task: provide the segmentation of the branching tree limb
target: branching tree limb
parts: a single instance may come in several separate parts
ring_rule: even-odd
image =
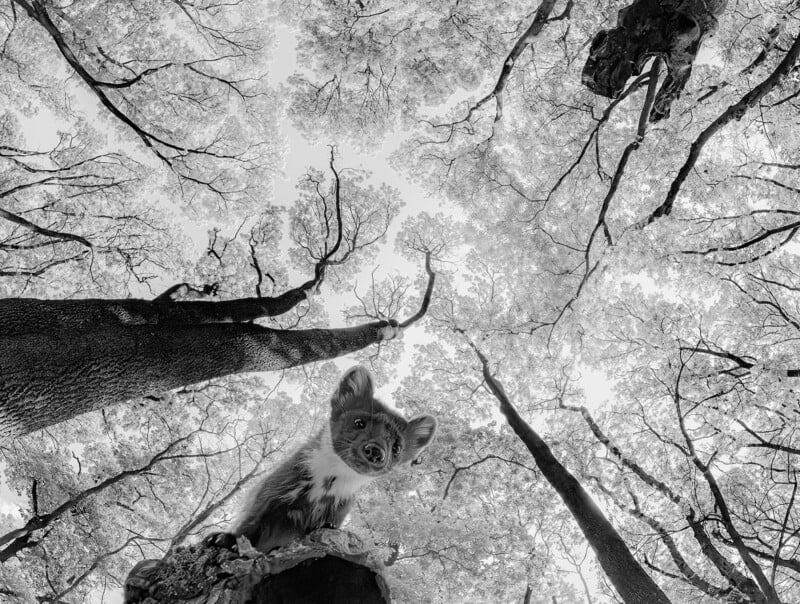
[[[83,237],[69,233],[61,232],[42,227],[18,215],[1,208],[0,209],[0,218],[4,219],[19,225],[39,235],[61,240],[66,241],[74,241],[89,248],[93,247],[92,243]]]
[[[636,228],[644,228],[659,218],[669,215],[672,211],[674,203],[683,184],[695,165],[704,147],[718,131],[733,120],[740,120],[748,110],[757,105],[771,90],[777,86],[794,67],[800,55],[800,34],[794,42],[781,62],[769,76],[746,94],[736,103],[730,106],[707,127],[700,134],[691,145],[689,154],[672,183],[665,199],[649,216],[636,224]]]
[[[192,433],[174,440],[163,449],[155,454],[143,465],[120,472],[87,489],[77,493],[46,514],[38,514],[29,519],[24,526],[0,536],[0,562],[5,562],[27,546],[30,541],[33,532],[44,529],[74,508],[82,501],[132,476],[140,475],[149,471],[158,464],[167,460],[190,457],[190,455],[176,453],[193,437],[197,434],[197,430]]]
[[[530,467],[515,460],[506,458],[493,454],[489,454],[471,463],[461,466],[457,466],[453,463],[453,471],[446,485],[442,496],[442,500],[446,499],[449,493],[450,487],[460,473],[469,470],[490,460],[495,460],[521,467],[535,473],[534,468]]]
[[[624,100],[645,83],[649,82],[650,74],[642,74],[635,79],[618,97],[612,100],[605,109],[592,130],[583,146],[573,162],[567,170],[561,174],[555,184],[548,193],[545,199],[546,204],[561,186],[569,175],[573,172],[582,161],[592,142],[597,139],[601,127],[607,123],[614,109]],[[600,170],[601,166],[598,165],[596,169]]]
[[[134,77],[117,83],[103,81],[92,75],[68,42],[66,37],[53,20],[47,4],[39,0],[12,0],[15,4],[24,10],[26,14],[43,28],[71,69],[80,78],[108,112],[133,132],[151,152],[181,179],[205,188],[215,194],[224,198],[240,191],[237,184],[228,184],[227,179],[221,170],[215,175],[202,176],[188,166],[186,160],[191,157],[204,157],[219,161],[227,160],[244,164],[250,164],[245,152],[227,152],[217,136],[206,144],[191,146],[169,140],[163,136],[155,133],[153,129],[139,123],[121,108],[109,95],[109,90],[118,90],[131,86],[146,76],[175,64],[168,63],[146,70]],[[202,76],[211,77],[203,71]],[[198,73],[197,67],[192,72]]]
[[[503,389],[502,385],[491,373],[488,360],[471,341],[466,340],[481,362],[483,377],[490,391],[499,402],[501,411],[512,429],[524,443],[533,456],[541,472],[556,490],[572,514],[595,553],[600,564],[624,601],[629,604],[642,602],[668,604],[669,600],[636,560],[620,536],[578,481],[555,457],[549,447],[533,429],[521,417]]]
[[[774,587],[769,581],[761,568],[754,560],[747,549],[738,530],[734,524],[726,501],[708,462],[704,462],[699,458],[693,440],[686,427],[684,412],[681,407],[682,397],[680,393],[680,384],[685,366],[685,359],[682,357],[680,367],[676,376],[673,394],[673,401],[680,430],[686,445],[686,449],[692,462],[702,474],[708,485],[723,523],[742,561],[757,583],[765,604],[780,604],[780,600]]]
[[[566,8],[560,16],[550,19],[549,16],[557,0],[543,0],[537,10],[534,19],[524,33],[518,39],[506,57],[496,83],[491,91],[472,105],[469,109],[466,116],[456,123],[466,122],[472,119],[472,114],[492,99],[496,99],[496,111],[494,121],[496,122],[502,119],[503,109],[502,96],[517,60],[525,49],[533,43],[534,39],[548,22],[568,18],[575,0],[568,0]]]
[[[759,593],[758,586],[749,578],[737,570],[735,565],[724,556],[713,544],[695,510],[691,502],[664,482],[655,477],[616,446],[600,427],[586,407],[569,405],[559,396],[559,407],[574,412],[579,412],[597,440],[604,445],[620,464],[632,472],[645,484],[659,492],[673,503],[680,507],[704,556],[708,559],[733,588],[742,593],[750,595]],[[687,582],[709,595],[719,596],[730,591],[713,585],[698,574],[688,563],[677,547],[671,536],[659,522],[642,512],[634,495],[630,493],[635,507],[629,508],[621,504],[614,495],[598,481],[598,486],[620,507],[655,530],[667,548],[673,561]]]
[[[722,588],[711,583],[697,573],[681,552],[671,534],[660,522],[643,512],[637,498],[630,492],[633,502],[633,506],[629,507],[622,503],[614,493],[609,489],[596,477],[591,477],[599,489],[619,508],[638,520],[646,524],[654,530],[666,547],[671,559],[681,574],[677,575],[669,573],[648,563],[648,566],[670,577],[684,581],[704,593],[717,598],[727,595],[731,592],[730,588]]]
[[[585,255],[585,271],[584,282],[588,275],[590,264],[589,256],[594,239],[602,226],[607,245],[612,245],[612,238],[606,220],[606,214],[622,179],[627,163],[633,152],[638,149],[645,137],[648,119],[655,97],[659,74],[662,64],[660,57],[655,57],[648,75],[648,87],[638,124],[636,134],[633,141],[628,144],[623,151],[605,197],[602,203],[598,218],[587,243]]]

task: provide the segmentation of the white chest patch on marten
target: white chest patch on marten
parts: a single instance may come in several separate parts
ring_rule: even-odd
[[[435,418],[425,415],[408,420],[373,396],[374,389],[371,376],[365,368],[357,366],[345,373],[331,399],[331,413],[328,425],[302,446],[257,485],[249,497],[237,523],[231,532],[235,536],[245,536],[260,550],[265,552],[288,543],[317,528],[341,526],[359,489],[374,479],[416,459],[432,440],[437,426]]]

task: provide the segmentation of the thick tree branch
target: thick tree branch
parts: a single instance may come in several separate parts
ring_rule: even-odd
[[[741,261],[733,262],[716,261],[719,265],[732,266],[751,263],[761,259],[773,253],[787,244],[792,241],[800,229],[800,221],[795,221],[790,223],[767,229],[762,229],[761,233],[741,243],[727,246],[720,246],[704,250],[683,250],[681,253],[689,255],[701,255],[705,256],[720,252],[728,252],[739,251],[748,248],[779,234],[786,233],[786,236],[764,251],[755,256],[746,259]]]
[[[428,278],[426,289],[419,310],[413,315],[399,324],[399,327],[403,329],[411,325],[423,317],[427,312],[431,299],[434,287],[436,275],[432,269],[431,264],[431,251],[425,251],[425,268]]]
[[[735,421],[749,434],[759,442],[755,443],[750,443],[743,445],[749,448],[762,448],[771,450],[784,452],[793,455],[800,455],[800,448],[798,448],[783,444],[771,442],[765,439],[758,433],[751,428],[740,419],[736,418]]]
[[[242,323],[265,317],[276,316],[287,312],[306,297],[306,293],[319,285],[330,257],[336,251],[335,246],[316,265],[314,278],[276,297],[264,297],[242,298],[224,301],[194,300],[173,300],[169,297],[160,296],[153,300],[127,299],[108,300],[102,299],[63,300],[13,299],[0,299],[0,317],[3,321],[3,336],[10,336],[46,331],[66,329],[81,331],[90,331],[105,327],[131,326],[135,325],[186,326],[219,323]],[[431,252],[426,252],[425,268],[428,280],[422,303],[418,311],[400,324],[401,329],[408,327],[420,319],[427,311],[431,299],[436,277],[431,265]]]
[[[89,248],[93,247],[92,243],[83,237],[69,233],[61,232],[41,227],[16,214],[10,212],[4,209],[0,208],[0,218],[4,219],[19,225],[37,234],[60,240],[77,242]]]
[[[636,228],[643,228],[663,216],[667,216],[671,213],[674,203],[683,184],[695,165],[704,147],[718,131],[733,120],[740,120],[747,111],[759,103],[771,90],[777,86],[794,67],[800,55],[800,33],[781,62],[769,76],[727,109],[702,131],[692,144],[688,156],[671,185],[664,202],[653,211],[647,218],[636,224]]]

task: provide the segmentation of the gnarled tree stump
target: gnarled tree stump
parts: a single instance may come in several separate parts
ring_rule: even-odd
[[[161,560],[146,560],[136,565],[127,578],[125,586],[125,604],[243,604],[247,603],[296,604],[387,604],[391,601],[388,587],[383,575],[383,566],[357,535],[341,530],[319,529],[296,542],[265,555],[255,550],[242,538],[234,550],[199,544],[175,550]]]

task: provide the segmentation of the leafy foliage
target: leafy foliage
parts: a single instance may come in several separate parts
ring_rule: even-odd
[[[342,314],[345,320],[394,319],[416,304],[417,282],[387,270],[428,253],[437,270],[436,290],[423,329],[354,357],[372,367],[386,397],[405,410],[432,412],[440,419],[440,438],[405,475],[367,488],[351,521],[384,555],[400,602],[611,602],[617,597],[578,527],[521,442],[504,424],[473,347],[479,348],[520,413],[596,501],[646,571],[674,602],[793,602],[799,600],[797,335],[800,328],[797,194],[800,190],[797,63],[778,71],[798,45],[798,8],[791,2],[729,2],[714,37],[705,40],[685,90],[665,120],[649,124],[648,91],[665,76],[654,62],[613,101],[594,96],[579,79],[589,42],[627,4],[555,2],[535,30],[538,8],[518,1],[386,2],[379,0],[192,3],[15,0],[0,11],[0,289],[5,297],[142,297],[178,280],[213,286],[222,298],[276,295],[306,280],[324,258],[328,265],[320,297],[313,295],[270,323],[285,328],[321,325]],[[228,520],[251,472],[267,471],[289,448],[325,422],[328,396],[341,367],[322,362],[277,375],[227,379],[91,414],[27,437],[2,450],[4,534],[68,505],[45,525],[0,543],[18,547],[0,569],[0,588],[22,601],[112,601],[132,564]],[[300,139],[325,149],[301,178],[290,204],[273,193],[276,175]],[[270,78],[292,45],[297,60],[285,83]],[[377,176],[355,166],[390,157]],[[334,209],[341,202],[341,231]]]

